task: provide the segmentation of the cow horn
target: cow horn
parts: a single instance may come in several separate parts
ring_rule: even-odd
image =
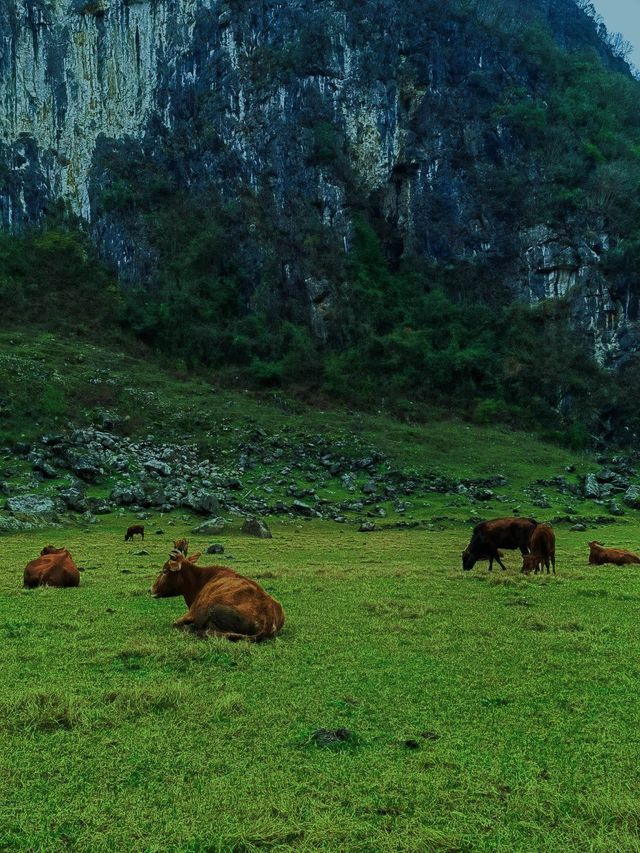
[[[170,558],[176,559],[183,556],[182,552],[177,549],[174,548],[170,553]]]

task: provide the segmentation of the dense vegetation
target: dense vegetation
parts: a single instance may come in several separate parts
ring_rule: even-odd
[[[632,359],[621,382],[602,373],[591,357],[586,340],[572,332],[568,306],[560,301],[530,310],[513,304],[513,294],[501,283],[505,257],[427,260],[397,252],[397,237],[380,215],[377,200],[365,196],[350,168],[349,148],[339,129],[320,117],[307,128],[309,165],[330,165],[342,176],[355,212],[350,250],[306,207],[288,213],[296,229],[281,230],[271,197],[249,193],[229,201],[212,189],[184,190],[173,160],[131,146],[113,150],[101,162],[111,180],[100,200],[98,213],[117,217],[138,232],[149,253],[149,280],[116,287],[114,273],[99,259],[83,224],[59,211],[40,227],[17,235],[0,234],[0,311],[5,327],[26,322],[53,329],[62,326],[93,335],[131,334],[179,366],[211,368],[227,377],[266,386],[293,386],[419,417],[426,407],[450,407],[480,421],[495,419],[542,427],[580,445],[595,433],[635,434],[639,417],[624,403],[640,372]],[[485,173],[461,149],[459,166],[471,173],[481,196],[522,223],[597,221],[610,237],[610,249],[603,253],[603,269],[611,279],[628,278],[640,254],[640,117],[637,81],[605,65],[596,50],[562,49],[532,15],[516,15],[511,0],[489,3],[462,2],[446,13],[487,29],[516,55],[529,85],[507,88],[489,72],[476,72],[473,82],[475,116],[512,137],[512,154]],[[308,317],[295,314],[281,294],[283,241],[293,241],[308,273],[332,286],[321,335]],[[311,48],[304,56],[289,56],[284,66],[262,55],[261,74],[295,73],[295,62],[309,61]],[[178,127],[171,143],[176,153],[185,144]],[[202,145],[217,144],[203,126]],[[405,74],[419,77],[421,70],[409,62]],[[320,54],[326,39],[309,39]]]

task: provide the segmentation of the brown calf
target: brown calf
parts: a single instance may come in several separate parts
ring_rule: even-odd
[[[634,564],[640,564],[640,557],[632,552],[624,549],[606,548],[596,541],[589,542],[590,549],[589,564],[600,565],[608,563],[617,565]]]
[[[529,540],[538,522],[531,518],[505,517],[479,523],[474,529],[470,543],[462,554],[463,569],[467,571],[471,569],[479,559],[489,559],[489,570],[492,571],[493,561],[497,561],[503,570],[506,568],[503,563],[498,548],[519,549],[523,555],[529,553]]]
[[[177,627],[192,627],[211,636],[220,636],[231,640],[248,639],[258,641],[275,636],[284,624],[284,615],[281,605],[254,581],[238,574],[230,568],[219,566],[200,567],[195,564],[199,554],[188,557],[174,549],[151,590],[151,594],[158,598],[183,595],[189,611],[173,624]]]
[[[127,528],[124,541],[126,542],[133,539],[134,535],[140,535],[144,541],[144,525],[134,525]]]
[[[189,544],[187,538],[182,538],[174,541],[174,548],[179,551],[186,556],[188,551],[188,546]]]
[[[522,572],[529,574],[533,571],[537,573],[542,570],[543,563],[546,569],[548,575],[550,572],[550,565],[552,565],[554,574],[556,573],[555,566],[555,535],[551,526],[547,524],[539,524],[534,530],[531,536],[529,543],[531,554],[527,555],[523,555],[523,561]]]
[[[24,572],[23,585],[27,588],[33,588],[46,585],[56,587],[77,587],[81,581],[79,571],[68,550],[64,548],[59,548],[49,545],[42,549],[41,555],[26,565]]]

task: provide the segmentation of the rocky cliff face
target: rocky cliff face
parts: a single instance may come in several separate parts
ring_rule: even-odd
[[[418,257],[450,263],[483,260],[519,299],[571,297],[576,325],[593,338],[594,350],[603,363],[613,363],[637,347],[637,300],[632,284],[612,287],[599,272],[599,258],[609,238],[597,220],[557,227],[544,222],[523,224],[493,183],[522,156],[519,147],[499,118],[489,119],[492,91],[515,86],[534,92],[539,85],[525,62],[496,32],[505,5],[482,3],[472,18],[455,14],[454,5],[420,0],[321,0],[7,0],[0,12],[0,221],[11,228],[41,219],[55,199],[62,199],[90,223],[97,240],[118,267],[122,281],[150,281],[154,271],[153,251],[137,218],[105,202],[105,194],[121,181],[124,164],[154,164],[182,191],[195,194],[214,186],[225,200],[252,197],[268,212],[269,226],[278,232],[277,274],[268,281],[280,310],[307,320],[320,338],[336,323],[336,281],[299,247],[319,228],[348,252],[354,211],[366,204],[384,225],[394,258]],[[534,0],[513,6],[514,17],[543,16],[563,45],[587,44],[616,65],[586,16],[569,0]],[[257,256],[255,291],[265,290]]]

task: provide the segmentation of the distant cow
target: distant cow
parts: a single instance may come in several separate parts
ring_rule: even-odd
[[[589,564],[600,565],[608,563],[617,565],[634,564],[640,564],[640,557],[632,552],[624,549],[606,548],[596,541],[589,542],[590,549]]]
[[[498,549],[519,549],[523,555],[529,554],[529,541],[534,530],[538,523],[532,518],[505,517],[479,523],[474,529],[470,543],[462,554],[463,569],[467,571],[471,569],[479,559],[489,559],[489,570],[491,570],[495,559],[504,571],[506,568],[502,562]]]
[[[187,538],[182,538],[174,541],[174,548],[182,553],[186,556],[188,551],[188,546],[189,544]]]
[[[542,570],[543,564],[546,568],[547,574],[550,574],[550,565],[552,565],[554,574],[556,573],[555,566],[555,535],[551,526],[547,524],[540,524],[534,529],[529,542],[529,546],[531,553],[523,556],[523,564],[522,571],[527,574],[533,571],[537,573]]]
[[[126,542],[132,540],[135,535],[140,535],[144,541],[144,525],[134,525],[127,528],[124,541]]]
[[[173,624],[177,627],[192,627],[211,636],[220,636],[231,640],[248,639],[257,641],[275,636],[284,624],[284,615],[281,605],[254,581],[238,574],[230,568],[219,566],[200,567],[195,564],[200,554],[187,557],[180,551],[174,549],[151,590],[153,596],[159,598],[183,595],[189,611]]]
[[[64,548],[55,548],[52,544],[43,548],[39,557],[27,564],[24,571],[24,587],[33,588],[46,585],[56,587],[77,587],[80,582],[80,573],[68,550]]]

